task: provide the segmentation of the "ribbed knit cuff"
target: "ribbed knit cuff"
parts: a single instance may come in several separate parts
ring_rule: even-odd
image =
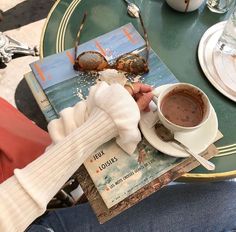
[[[0,209],[0,231],[9,232],[23,232],[34,220],[45,212],[45,209],[39,207],[29,194],[24,190],[17,180],[14,175],[1,184],[0,189],[0,196],[1,200]]]
[[[3,188],[0,187],[0,196],[2,192],[6,192],[6,201],[8,203],[1,214],[3,214],[5,218],[9,218],[8,221],[12,220],[12,224],[21,225],[22,232],[37,216],[42,214],[46,208],[47,204],[63,185],[74,173],[90,154],[96,150],[102,144],[117,136],[118,132],[116,126],[110,116],[101,109],[96,108],[91,114],[89,118],[84,125],[77,129],[68,136],[65,139],[58,143],[33,162],[21,170],[17,169],[15,171],[15,176],[6,181]],[[24,212],[24,219],[21,218],[21,212]],[[17,214],[12,214],[11,211],[17,211]],[[10,200],[14,198],[14,202]],[[4,219],[0,217],[1,221]]]
[[[115,125],[112,119],[102,110],[96,109],[91,115],[87,122],[49,150],[44,155],[40,157],[38,162],[34,162],[30,164],[23,170],[15,170],[15,175],[21,184],[29,193],[40,206],[45,206],[48,202],[56,193],[60,188],[78,168],[85,161],[87,157],[101,145],[117,135],[118,133]]]

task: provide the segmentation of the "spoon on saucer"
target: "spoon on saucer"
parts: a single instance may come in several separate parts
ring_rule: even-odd
[[[211,162],[207,160],[201,156],[192,152],[190,149],[180,142],[174,138],[174,134],[162,124],[159,122],[158,121],[155,125],[155,131],[158,137],[164,141],[165,142],[173,142],[180,146],[181,147],[189,154],[195,158],[198,162],[208,170],[213,170],[215,169],[215,165]]]
[[[128,0],[123,0],[126,2],[127,6],[127,11],[130,16],[136,18],[140,17],[139,16],[140,9],[139,8],[136,4],[133,3]]]

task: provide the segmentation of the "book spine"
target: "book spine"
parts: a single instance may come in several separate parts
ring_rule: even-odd
[[[49,122],[54,119],[58,118],[58,116],[56,112],[51,105],[47,97],[43,91],[37,80],[36,80],[34,75],[33,72],[30,72],[26,74],[25,73],[24,77],[35,99],[38,105],[45,117],[48,122]]]

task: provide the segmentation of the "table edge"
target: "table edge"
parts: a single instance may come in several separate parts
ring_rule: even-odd
[[[57,0],[53,5],[50,10],[47,16],[45,23],[44,23],[40,38],[40,46],[39,44],[40,48],[39,51],[40,51],[39,55],[40,59],[44,58],[43,49],[44,51],[43,47],[45,34],[47,26],[52,14],[57,6],[61,1],[62,0]]]
[[[183,175],[183,176],[178,179],[178,181],[193,181],[191,180],[198,181],[215,181],[231,179],[236,178],[236,170],[231,171],[218,173],[211,173],[207,174],[201,173],[187,173]]]

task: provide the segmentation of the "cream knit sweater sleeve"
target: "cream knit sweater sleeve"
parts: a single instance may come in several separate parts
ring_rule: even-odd
[[[16,169],[13,176],[0,185],[0,232],[14,231],[23,232],[32,221],[45,212],[46,207],[51,198],[58,192],[61,187],[95,149],[112,138],[116,137],[122,147],[128,152],[132,152],[140,138],[137,126],[140,117],[138,108],[135,102],[125,89],[121,86],[117,84],[109,86],[104,83],[102,83],[91,90],[88,100],[88,119],[79,128],[75,129],[76,122],[72,120],[71,124],[66,127],[57,127],[57,131],[53,136],[58,139],[57,143],[49,149],[37,159],[28,165],[23,170]],[[73,131],[63,139],[60,139],[66,129],[67,133]],[[76,123],[80,124],[84,120]]]

